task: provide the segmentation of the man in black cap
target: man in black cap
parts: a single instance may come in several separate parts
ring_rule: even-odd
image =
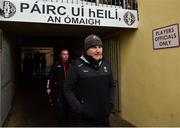
[[[84,44],[84,51],[82,56],[76,60],[74,64],[72,64],[69,70],[67,78],[65,81],[64,86],[64,93],[67,100],[69,104],[72,108],[76,114],[76,125],[79,126],[93,127],[94,126],[109,126],[109,121],[108,119],[111,111],[114,105],[115,99],[115,86],[113,78],[110,64],[105,60],[103,58],[103,45],[101,39],[96,35],[90,35],[85,39]]]

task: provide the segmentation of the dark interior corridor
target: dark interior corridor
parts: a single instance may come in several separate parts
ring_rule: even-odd
[[[69,50],[71,55],[71,59],[75,59],[73,58],[77,56],[73,56],[77,53],[74,49],[80,45],[72,46],[72,45],[76,40],[77,39],[66,38],[60,39],[62,38],[57,38],[35,37],[25,37],[27,38],[18,37],[16,40],[15,51],[16,55],[15,56],[15,86],[14,90],[11,90],[14,92],[14,96],[12,100],[12,107],[5,121],[3,126],[8,127],[34,127],[32,126],[40,127],[53,126],[57,126],[57,123],[53,109],[49,101],[49,98],[46,91],[47,78],[49,73],[49,69],[55,61],[57,61],[60,49],[64,48]],[[46,65],[46,73],[42,75],[42,74],[36,72],[34,68],[29,68],[33,66],[28,65],[26,66],[28,70],[24,73],[24,65],[23,61],[24,57],[26,54],[31,55],[33,55],[36,50],[41,50],[42,54],[48,54],[48,57],[52,59],[53,62],[49,62],[49,65]],[[49,53],[47,49],[52,52]],[[47,51],[43,52],[43,49]],[[52,60],[48,60],[46,61],[50,61]],[[34,61],[32,64],[34,65]],[[29,70],[34,70],[32,71]]]
[[[43,77],[34,76],[32,80],[33,81],[29,81],[25,83],[27,84],[22,84],[24,83],[22,80],[21,85],[17,86],[15,90],[15,95],[13,101],[13,106],[7,119],[5,122],[4,126],[9,127],[29,126],[27,127],[36,126],[56,126],[56,121],[51,107],[49,103],[45,88],[46,84],[46,79],[47,78]]]

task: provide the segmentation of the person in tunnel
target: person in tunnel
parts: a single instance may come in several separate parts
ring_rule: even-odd
[[[46,58],[46,54],[44,53],[42,53],[40,61],[41,68],[40,72],[41,70],[41,75],[44,76],[42,75],[46,75],[46,65],[47,61]]]
[[[64,97],[63,90],[63,85],[65,78],[66,78],[69,66],[69,54],[68,50],[65,50],[65,49],[61,51],[59,57],[59,61],[54,64],[51,69],[50,74],[47,80],[47,92],[51,101],[50,101],[55,111],[54,111],[56,115],[58,124],[58,126],[68,126],[68,106],[66,101]]]
[[[22,80],[24,80],[24,84],[27,85],[31,85],[33,73],[33,65],[34,63],[33,62],[31,53],[27,53],[25,56],[25,58],[23,60],[23,75],[24,79]]]
[[[40,71],[40,61],[41,53],[37,50],[34,54],[34,66],[35,74],[38,75],[39,75]]]
[[[101,39],[96,35],[92,34],[87,37],[84,42],[84,48],[83,55],[74,62],[71,66],[69,70],[68,75],[64,83],[64,93],[67,100],[69,104],[72,109],[76,114],[76,126],[92,127],[92,126],[96,127],[97,126],[109,126],[109,116],[113,107],[114,107],[115,101],[115,88],[116,88],[111,69],[111,64],[110,66],[109,62],[104,59],[102,54],[103,52],[103,45]]]

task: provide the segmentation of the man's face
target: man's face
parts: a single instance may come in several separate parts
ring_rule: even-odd
[[[102,58],[103,49],[102,46],[98,45],[96,45],[90,48],[86,51],[87,55],[88,55],[95,59],[96,60],[98,60]]]
[[[69,54],[67,50],[62,50],[60,56],[60,60],[61,58],[63,62],[67,62],[69,58]]]

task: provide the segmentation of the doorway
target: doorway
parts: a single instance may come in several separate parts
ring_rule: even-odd
[[[46,92],[46,81],[51,67],[55,61],[57,61],[59,53],[61,49],[66,49],[70,51],[70,58],[71,60],[75,59],[80,56],[83,44],[79,39],[71,38],[64,38],[52,37],[54,38],[46,37],[25,37],[27,38],[21,37],[17,37],[15,41],[15,47],[12,51],[15,53],[15,79],[16,83],[15,85],[13,101],[12,108],[9,113],[9,115],[5,121],[4,126],[42,126],[40,127],[49,126],[57,126],[56,120],[53,114],[52,108],[50,103],[49,98]],[[46,60],[46,64],[45,69],[42,69],[42,64],[38,62],[37,68],[32,60],[35,58],[39,58],[36,60],[40,60],[44,56]]]
[[[120,105],[121,107],[120,102],[121,104],[120,99],[120,88],[121,90],[120,85],[120,47],[119,40],[117,38],[114,38],[110,39],[104,40],[104,57],[107,58],[108,61],[110,61],[112,68],[113,75],[116,86],[116,98],[114,111],[115,113],[119,113],[120,111]]]
[[[54,37],[17,37],[15,43],[15,49],[16,53],[15,62],[15,67],[16,73],[15,77],[16,81],[15,94],[13,102],[13,107],[9,115],[10,115],[6,122],[4,126],[56,126],[56,121],[53,116],[51,107],[46,92],[46,81],[50,68],[55,61],[57,61],[58,55],[61,49],[66,49],[70,51],[70,60],[74,60],[80,56],[82,52],[84,44],[82,38],[77,37],[77,38],[68,37],[64,38]],[[108,39],[103,41],[104,45],[104,56],[112,63],[113,73],[116,82],[118,86],[117,89],[116,103],[115,112],[119,112],[120,101],[119,98],[119,43],[117,39]],[[40,54],[40,57],[45,56],[47,62],[45,70],[45,74],[42,74],[41,67],[40,63],[40,70],[32,70],[32,75],[30,80],[24,78],[23,70],[24,72],[23,64],[23,60],[25,57],[30,55],[30,58],[33,58],[38,50]],[[18,116],[23,119],[23,123],[22,120],[15,120],[19,118]],[[21,111],[15,111],[19,109]]]

